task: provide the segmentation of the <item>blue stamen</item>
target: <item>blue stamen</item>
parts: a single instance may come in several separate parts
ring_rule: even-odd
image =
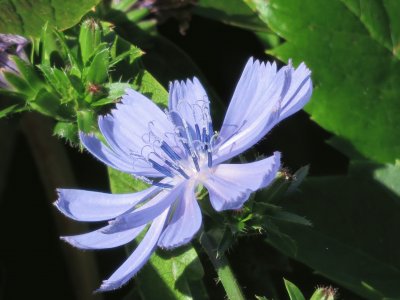
[[[184,147],[186,152],[190,154],[191,152],[189,146],[186,142],[182,141],[181,142]]]
[[[196,122],[195,127],[195,128],[197,139],[197,140],[201,141],[201,135],[199,126]]]
[[[207,151],[208,163],[208,167],[211,168],[212,166],[212,153],[208,143],[205,146],[205,151]]]
[[[165,184],[160,182],[154,182],[153,180],[152,185],[157,186],[163,188],[173,188],[173,185],[169,184]]]
[[[207,143],[207,133],[206,128],[203,127],[202,134],[202,141],[203,143]]]
[[[210,139],[213,133],[213,129],[212,122],[208,122],[208,141],[210,141]]]
[[[184,171],[180,166],[177,166],[172,163],[169,161],[165,160],[165,162],[168,166],[172,168],[178,172],[186,179],[190,179],[190,178]]]
[[[164,152],[165,153],[173,160],[181,160],[181,158],[167,143],[163,141],[160,147]]]
[[[172,178],[173,176],[172,172],[170,170],[151,159],[148,159],[148,160],[152,165],[154,169],[155,169],[166,176]]]
[[[197,171],[198,172],[200,172],[200,168],[198,162],[198,158],[194,155],[191,156]]]
[[[209,149],[207,155],[208,153],[208,167],[211,168],[212,166],[212,154],[210,150]]]

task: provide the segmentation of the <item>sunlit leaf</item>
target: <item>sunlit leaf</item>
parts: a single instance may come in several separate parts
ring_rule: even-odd
[[[356,153],[379,162],[392,162],[399,157],[400,149],[400,97],[400,81],[399,40],[400,34],[399,25],[400,5],[398,1],[379,0],[373,1],[334,0],[330,1],[310,0],[299,1],[295,0],[273,0],[269,1],[251,0],[256,6],[260,14],[270,28],[287,41],[269,52],[286,62],[291,58],[297,63],[304,60],[312,72],[315,88],[312,100],[306,109],[317,123],[348,143],[336,143],[337,148],[353,158]]]
[[[71,0],[67,1],[59,0],[42,0],[38,1],[32,0],[17,1],[9,0],[0,0],[0,32],[5,33],[12,33],[27,36],[32,36],[39,37],[43,26],[47,23],[49,26],[56,27],[62,30],[70,27],[78,23],[83,15],[85,14],[97,4],[100,0]]]

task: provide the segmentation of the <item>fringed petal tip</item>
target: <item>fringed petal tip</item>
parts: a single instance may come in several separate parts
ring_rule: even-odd
[[[177,86],[182,86],[190,84],[201,84],[197,77],[195,76],[191,77],[193,78],[187,78],[183,80],[178,80],[170,81],[168,87],[169,87],[169,91],[171,91],[171,89]]]
[[[57,200],[52,203],[58,210],[66,216],[75,220],[76,220],[71,212],[69,208],[68,201],[65,201],[64,193],[65,195],[65,189],[56,189],[57,196]]]
[[[176,248],[184,245],[190,242],[196,234],[194,236],[183,239],[176,243],[172,244],[168,244],[164,243],[160,240],[158,244],[158,248],[159,247],[164,250],[172,250]]]
[[[94,291],[93,294],[99,294],[97,293],[107,292],[119,289],[120,288],[124,285],[128,283],[129,281],[123,283],[117,282],[111,282],[107,280],[104,280],[99,288]]]
[[[91,248],[79,243],[79,242],[76,241],[73,236],[60,236],[59,239],[64,242],[76,248],[83,250],[95,250],[98,248]]]
[[[78,243],[74,242],[74,241],[71,237],[67,236],[60,236],[59,239],[77,248],[80,248],[81,250],[82,246],[81,248]]]
[[[281,168],[281,154],[279,151],[275,151],[273,154],[272,158],[273,160],[270,167],[271,169],[269,173],[266,173],[261,188],[264,188],[268,186],[276,177],[278,172]]]

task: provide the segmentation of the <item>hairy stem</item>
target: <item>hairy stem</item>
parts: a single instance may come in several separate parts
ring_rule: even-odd
[[[207,235],[204,231],[200,237],[200,243],[207,254],[213,265],[226,292],[229,299],[232,300],[245,300],[243,293],[235,277],[227,259],[224,254],[219,253],[217,254],[216,247],[213,242]]]

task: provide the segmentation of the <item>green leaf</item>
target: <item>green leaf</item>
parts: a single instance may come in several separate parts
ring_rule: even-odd
[[[37,94],[34,100],[30,101],[29,104],[33,109],[45,115],[55,118],[59,120],[68,120],[73,114],[72,109],[68,106],[61,104],[59,97],[51,93],[44,89],[41,89]]]
[[[132,46],[130,49],[120,54],[114,58],[110,61],[110,67],[111,67],[117,64],[123,60],[129,57],[129,61],[132,62],[137,58],[139,58],[143,53],[139,48]]]
[[[301,186],[301,192],[291,194],[281,203],[284,209],[306,216],[312,221],[313,227],[295,226],[288,223],[276,221],[280,231],[290,237],[295,243],[297,248],[296,252],[290,251],[284,243],[273,235],[269,235],[268,242],[288,255],[311,267],[321,274],[367,299],[400,298],[400,286],[396,283],[400,282],[400,242],[397,238],[400,225],[400,209],[399,200],[400,194],[398,188],[391,188],[394,182],[400,182],[400,165],[380,165],[368,163],[352,163],[349,176],[308,177]]]
[[[30,36],[39,37],[43,27],[47,22],[50,27],[56,27],[62,30],[69,28],[78,23],[83,15],[85,14],[97,4],[100,0],[71,0],[67,1],[61,0],[42,0],[38,1],[34,0],[17,1],[9,0],[0,0],[0,32],[18,34],[26,36]]]
[[[87,70],[86,82],[87,81],[91,83],[98,84],[104,83],[107,79],[108,78],[109,60],[110,56],[109,49],[105,49],[101,50],[95,54],[91,63]]]
[[[95,112],[90,110],[80,110],[78,111],[77,112],[77,122],[79,131],[81,131],[85,133],[89,133],[92,132],[96,129],[97,120],[97,116]]]
[[[341,0],[322,1],[318,0],[273,0],[269,1],[251,0],[258,9],[262,17],[271,29],[287,41],[269,52],[284,61],[292,57],[296,64],[303,60],[313,72],[312,76],[315,86],[315,91],[311,102],[306,106],[306,110],[317,123],[352,145],[354,150],[363,156],[382,163],[393,162],[400,155],[400,131],[398,127],[400,120],[400,77],[399,46],[400,28],[399,24],[400,6],[399,1],[379,0]],[[352,155],[346,146],[343,152]]]
[[[43,74],[49,89],[51,89],[59,96],[59,100],[60,104],[65,104],[72,101],[77,101],[84,91],[81,81],[74,76],[69,77],[66,71],[55,68],[53,68],[46,64],[38,65],[38,67]]]
[[[69,68],[69,74],[71,74],[80,77],[81,73],[80,71],[82,67],[81,66],[81,62],[78,58],[78,53],[71,48],[67,41],[67,39],[63,32],[57,30],[53,30],[53,32],[57,39],[57,43],[59,43],[60,51],[61,49],[64,53],[64,57],[65,55],[67,57],[63,59],[68,59],[70,65]]]
[[[53,134],[57,136],[65,139],[72,145],[79,145],[78,130],[77,124],[70,122],[57,122],[53,130]]]
[[[120,99],[125,93],[126,89],[131,88],[133,87],[130,84],[126,83],[119,82],[115,82],[115,83],[106,84],[104,87],[109,90],[108,91],[108,96],[97,101],[91,104],[92,107],[101,106],[112,103],[117,103]]]
[[[157,105],[167,106],[168,100],[168,93],[165,89],[150,73],[145,70],[141,70],[135,77],[133,83],[134,88],[154,101]]]
[[[293,177],[293,179],[288,187],[287,191],[285,192],[290,193],[295,192],[299,188],[301,184],[309,173],[309,165],[302,167],[295,172],[292,177]]]
[[[80,48],[82,61],[84,65],[85,65],[95,50],[101,42],[102,35],[102,31],[99,24],[93,19],[89,19],[84,21],[80,28],[79,41]]]
[[[108,168],[109,180],[110,184],[110,188],[113,193],[130,193],[137,192],[143,190],[149,186],[142,181],[136,179],[132,176],[126,173],[123,173],[111,168]]]
[[[13,105],[12,105],[0,110],[0,119],[6,117],[7,115],[21,111],[20,105],[19,104],[15,104]]]
[[[25,80],[18,74],[13,73],[5,71],[6,72],[3,72],[5,78],[8,84],[10,84],[15,90],[15,91],[24,95],[28,98],[31,98],[35,96],[35,90],[32,89],[28,82]]]
[[[290,298],[290,300],[305,300],[304,296],[303,295],[296,285],[295,285],[289,281],[285,279],[284,280],[285,286]]]
[[[23,60],[17,56],[11,56],[11,58],[15,63],[17,67],[17,68],[21,75],[26,81],[29,84],[32,89],[38,91],[42,86],[43,88],[43,83],[39,77],[38,76],[35,70],[33,65]]]
[[[172,251],[158,251],[152,255],[149,261],[143,268],[136,278],[140,293],[144,299],[159,299],[160,295],[163,295],[163,299],[208,299],[204,295],[204,287],[198,282],[205,275],[195,249],[191,246],[185,246]],[[132,176],[109,168],[109,172],[110,186],[113,193],[130,193],[144,189],[147,186],[142,182],[133,178]],[[191,285],[196,286],[193,290],[201,294],[192,294],[192,290]]]
[[[257,14],[251,10],[244,0],[221,0],[217,1],[213,0],[199,0],[193,10],[194,13],[205,17],[213,19],[217,21],[223,22],[227,24],[244,28],[256,31],[268,31],[265,25],[259,18]]]

